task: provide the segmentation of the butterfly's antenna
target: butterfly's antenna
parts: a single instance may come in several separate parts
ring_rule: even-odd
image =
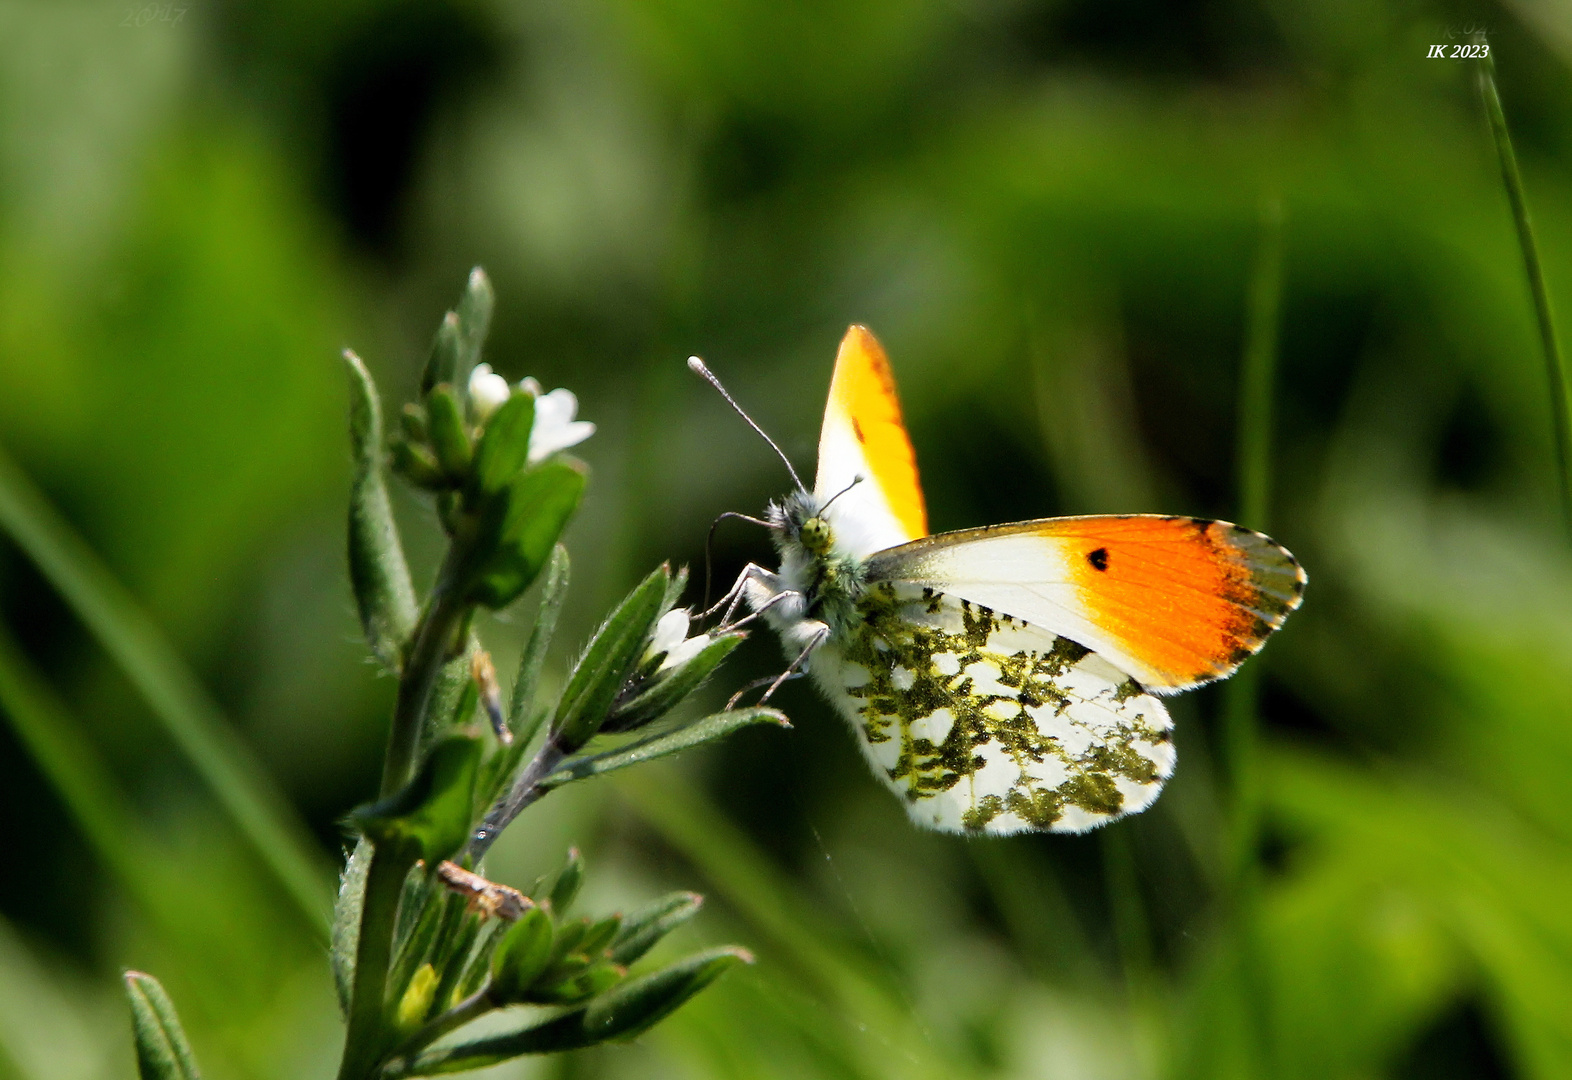
[[[817,512],[822,515],[835,501],[865,479],[860,473],[853,478],[853,480],[833,496],[819,508]]]
[[[746,413],[699,357],[691,355],[688,360],[689,368],[707,380],[756,433],[767,442],[782,460],[799,490],[806,490],[792,463],[769,435]]]
[[[768,528],[771,527],[768,521],[737,512],[723,512],[713,521],[707,533],[705,548],[705,582],[703,604],[699,611],[706,613],[709,609],[712,579],[712,546],[714,533],[721,522],[729,518],[741,520]]]

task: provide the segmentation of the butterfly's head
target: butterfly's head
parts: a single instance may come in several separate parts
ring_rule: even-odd
[[[822,555],[828,551],[833,543],[833,534],[828,523],[823,517],[816,514],[803,522],[798,530],[798,541],[813,555]]]
[[[823,512],[822,502],[807,491],[798,491],[771,505],[767,517],[776,537],[777,547],[796,547],[815,559],[824,557],[834,545],[834,534]]]

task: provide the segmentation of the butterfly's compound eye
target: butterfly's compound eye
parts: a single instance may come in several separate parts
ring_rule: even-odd
[[[821,554],[829,549],[832,541],[831,529],[823,518],[815,516],[808,519],[803,523],[799,531],[799,540],[808,551],[817,554]]]

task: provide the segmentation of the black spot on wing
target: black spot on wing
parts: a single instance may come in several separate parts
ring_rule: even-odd
[[[1088,561],[1093,568],[1099,571],[1106,571],[1108,566],[1108,550],[1104,547],[1093,550],[1086,555]]]

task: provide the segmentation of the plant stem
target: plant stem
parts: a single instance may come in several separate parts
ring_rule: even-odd
[[[1564,525],[1572,535],[1572,409],[1568,397],[1568,377],[1555,330],[1549,298],[1521,178],[1494,75],[1494,59],[1487,53],[1477,67],[1479,86],[1498,156],[1503,180],[1511,207],[1536,315],[1550,390],[1560,503]]]
[[[366,881],[345,1047],[337,1080],[367,1080],[374,1075],[380,1062],[386,1014],[386,982],[391,961],[394,929],[403,884],[413,860],[402,853],[376,848],[373,853]]]
[[[518,777],[509,791],[495,803],[473,835],[469,845],[469,852],[477,863],[497,837],[522,811],[544,794],[545,790],[538,785],[563,759],[565,755],[553,736],[548,736],[534,758]]]
[[[451,551],[417,627],[400,681],[385,756],[379,796],[387,798],[408,783],[414,771],[428,706],[437,677],[446,660],[467,607],[456,594],[450,583],[449,567],[455,563],[456,545]]]
[[[1257,1075],[1271,1075],[1270,1009],[1263,968],[1264,952],[1260,942],[1258,849],[1260,826],[1258,695],[1259,679],[1257,667],[1249,663],[1224,686],[1223,710],[1225,749],[1233,797],[1234,825],[1229,854],[1229,898],[1236,926],[1241,998],[1249,1038],[1247,1043]],[[1239,523],[1258,530],[1267,529],[1271,496],[1271,446],[1283,270],[1283,209],[1278,199],[1262,202],[1260,243],[1250,285],[1246,342],[1241,369],[1236,450],[1236,481]]]

